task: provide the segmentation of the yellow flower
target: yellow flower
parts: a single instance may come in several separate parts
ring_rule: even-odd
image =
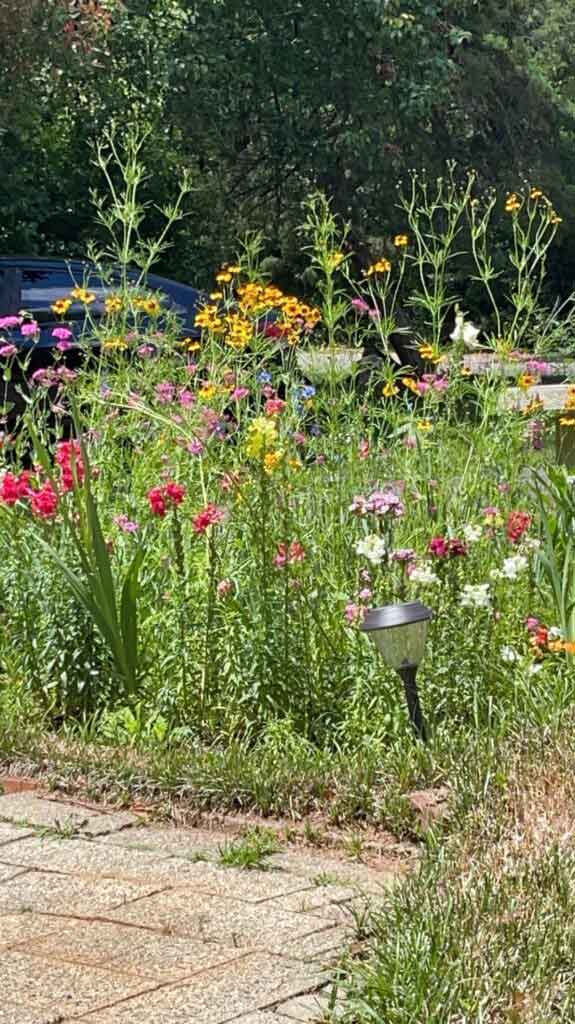
[[[72,298],[78,301],[82,302],[87,305],[93,303],[97,297],[94,293],[88,292],[85,288],[77,287],[72,290],[70,294]]]
[[[524,373],[519,376],[517,383],[519,388],[525,391],[529,389],[537,383],[538,378],[533,375],[534,374]]]
[[[53,312],[57,315],[64,316],[69,309],[71,307],[72,303],[71,299],[59,299],[52,304],[51,308]]]
[[[427,419],[417,421],[417,427],[420,431],[425,432],[431,432],[433,429],[433,425],[431,420]]]
[[[215,301],[221,300],[224,296],[222,291],[215,291],[211,293],[210,294],[210,300]]]
[[[238,274],[241,272],[241,266],[237,264],[231,264],[226,267],[227,272],[233,275]]]
[[[327,260],[328,266],[330,270],[336,269],[344,262],[345,258],[345,254],[340,251],[336,251],[328,254]]]
[[[113,351],[125,351],[128,347],[128,340],[123,336],[111,336],[104,341],[102,345],[104,350]]]
[[[288,463],[289,467],[295,471],[299,471],[302,467],[301,461],[296,458],[288,458]]]
[[[181,342],[188,352],[195,352],[201,350],[201,345],[199,341],[190,337],[185,337]]]
[[[253,326],[251,322],[238,314],[229,314],[225,319],[226,331],[225,340],[227,344],[239,351],[243,351],[248,345],[253,337]]]
[[[554,225],[558,225],[562,223],[562,219],[556,212],[552,207],[549,211],[549,220],[550,224]]]
[[[232,279],[232,274],[225,270],[222,270],[217,274],[215,279],[217,283],[229,283]]]
[[[538,397],[533,397],[526,406],[523,411],[524,415],[527,416],[537,413],[544,409],[544,402]]]
[[[533,187],[530,192],[530,199],[535,201],[543,197],[543,193],[541,189],[536,187]]]
[[[391,270],[391,264],[389,260],[383,258],[374,263],[368,268],[367,272],[367,276],[371,276],[375,274],[382,273],[389,273]]]
[[[561,426],[566,426],[571,427],[575,426],[575,417],[561,417],[559,421]]]
[[[218,314],[217,306],[206,305],[195,317],[195,326],[216,332],[222,331],[224,327],[224,323],[222,319]]]
[[[462,376],[471,376],[472,372],[471,368],[464,366],[462,366],[460,371]]]
[[[516,213],[521,207],[521,201],[519,197],[516,193],[512,193],[506,198],[505,208],[505,212],[510,213]]]
[[[265,472],[271,475],[281,464],[284,455],[283,450],[279,449],[275,451],[267,453],[264,456],[263,463]]]
[[[408,244],[408,236],[404,234],[399,234],[394,237],[393,243],[396,248],[405,248]]]
[[[383,388],[382,393],[385,398],[391,398],[395,396],[399,393],[399,390],[393,381],[387,381]]]
[[[567,397],[564,404],[564,409],[567,411],[575,411],[575,385],[568,386]]]
[[[158,316],[161,311],[161,303],[158,298],[153,297],[144,301],[143,308],[145,312],[151,316]]]
[[[401,378],[401,383],[415,394],[419,396],[420,392],[416,380],[412,377],[405,376]]]
[[[205,382],[201,387],[198,392],[198,398],[203,401],[209,401],[217,395],[218,391],[218,387],[214,384],[209,382]]]
[[[123,303],[121,297],[117,295],[112,295],[105,300],[105,309],[108,314],[113,314],[118,313],[123,309]]]
[[[246,445],[246,451],[248,456],[254,458],[263,458],[274,446],[278,437],[278,432],[274,420],[266,417],[256,417],[250,425]]]
[[[418,347],[418,351],[421,357],[426,360],[435,364],[441,361],[441,356],[436,347],[429,343],[423,343]]]

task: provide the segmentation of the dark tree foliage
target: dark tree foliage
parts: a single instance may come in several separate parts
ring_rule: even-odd
[[[109,121],[151,129],[146,150],[148,198],[159,206],[167,201],[184,166],[193,173],[195,186],[190,213],[164,260],[164,269],[203,284],[215,262],[231,253],[237,237],[248,228],[262,228],[279,268],[295,274],[299,264],[297,226],[303,197],[319,185],[332,196],[336,209],[351,222],[351,243],[361,253],[375,248],[401,224],[395,205],[397,181],[413,166],[440,175],[447,159],[478,169],[481,185],[510,189],[520,186],[523,178],[543,184],[566,221],[562,256],[555,269],[558,286],[567,288],[573,241],[569,217],[573,184],[575,68],[568,40],[575,18],[558,0],[545,0],[537,10],[525,1],[461,0],[442,3],[423,0],[235,0],[39,0],[0,0],[0,250],[80,253],[94,230],[89,191],[101,184],[91,156],[93,144]]]

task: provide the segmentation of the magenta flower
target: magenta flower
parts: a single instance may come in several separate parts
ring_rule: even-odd
[[[361,621],[365,615],[366,609],[360,605],[353,602],[350,602],[345,609],[344,615],[346,620],[351,624],[355,624]]]
[[[188,389],[184,388],[179,391],[178,397],[180,405],[184,408],[188,408],[194,405],[196,400],[195,394]]]
[[[187,445],[187,449],[193,456],[198,456],[202,454],[204,450],[204,446],[199,439],[194,439]]]
[[[17,353],[17,347],[12,344],[7,344],[0,346],[0,356],[5,357],[11,357]]]
[[[155,346],[150,344],[144,344],[139,346],[137,350],[138,355],[143,358],[148,358],[155,354],[156,350]]]
[[[407,562],[412,561],[415,557],[415,553],[414,549],[408,548],[402,548],[398,549],[392,553],[392,560],[398,562]]]
[[[165,381],[159,383],[156,387],[155,392],[156,400],[161,404],[168,404],[174,401],[176,390],[175,385],[169,382]]]
[[[364,313],[369,312],[370,309],[369,304],[360,298],[356,298],[351,301],[351,305],[359,312]]]
[[[22,336],[27,337],[36,335],[39,331],[38,323],[33,320],[22,324],[20,328],[20,332]]]
[[[238,401],[241,400],[249,395],[249,389],[244,387],[236,387],[232,392],[230,396],[232,400]]]
[[[21,325],[22,323],[22,317],[14,316],[5,316],[0,318],[0,330],[12,329]]]
[[[52,337],[56,338],[60,341],[69,341],[72,337],[72,332],[69,328],[62,326],[57,326],[52,332]]]

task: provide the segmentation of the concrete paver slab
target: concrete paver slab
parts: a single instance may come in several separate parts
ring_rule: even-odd
[[[99,1008],[127,997],[150,989],[150,983],[140,978],[106,970],[43,960],[40,971],[38,959],[21,952],[5,953],[2,959],[2,992],[7,1001],[31,1010],[58,1010],[64,1018],[76,1014]]]
[[[267,1009],[293,996],[313,991],[320,982],[317,971],[279,957],[272,957],[255,954],[239,959],[233,963],[196,976],[192,981],[184,985],[166,987],[142,996],[138,996],[116,1005],[108,1011],[86,1017],[86,1024],[176,1024],[226,1024],[254,1012]]]
[[[222,833],[207,830],[174,828],[163,828],[145,826],[122,830],[107,836],[101,840],[104,844],[117,845],[140,850],[151,850],[163,856],[181,857],[193,861],[197,859],[205,860],[217,859],[221,847],[225,844],[226,838]]]
[[[15,945],[28,942],[33,939],[43,938],[61,930],[64,926],[60,919],[55,919],[47,915],[36,914],[30,911],[25,911],[17,913],[0,914],[0,952]]]
[[[48,865],[52,871],[126,879],[130,881],[175,886],[190,886],[199,891],[251,902],[256,902],[303,891],[313,884],[307,879],[278,872],[260,871],[247,871],[235,868],[226,868],[203,862],[192,863],[185,859],[162,856],[150,850],[141,850],[79,838],[64,839],[34,837],[0,848],[0,864],[42,869]]]
[[[401,865],[386,864],[385,868],[380,869],[351,861],[341,860],[333,856],[295,851],[287,851],[270,856],[270,865],[282,869],[290,874],[307,877],[312,880],[321,883],[320,888],[325,883],[348,887],[382,896],[387,888],[396,882],[401,874]]]
[[[127,973],[132,973],[162,983],[184,979],[201,970],[205,970],[227,962],[242,954],[222,945],[149,931],[128,925],[101,920],[76,922],[61,932],[55,932],[48,937],[27,943],[25,953],[36,956],[49,956],[53,959],[102,967]]]
[[[301,1022],[301,1024],[310,1024],[325,1021],[327,1013],[330,1008],[330,1002],[328,996],[323,993],[317,993],[298,997],[291,999],[277,1007],[275,1024],[287,1024],[287,1020]]]
[[[6,844],[17,841],[32,835],[32,831],[23,827],[6,822],[0,821],[0,849]]]
[[[303,938],[326,927],[327,922],[311,915],[297,914],[275,909],[273,901],[268,902],[263,913],[260,906],[192,891],[173,890],[162,892],[114,911],[107,915],[112,919],[146,926],[172,934],[195,937],[209,943],[217,943],[248,951],[256,949],[281,954],[287,944]]]
[[[28,910],[59,915],[68,915],[91,916],[120,907],[129,902],[156,890],[155,886],[146,887],[135,883],[110,879],[89,880],[81,878],[32,871],[18,877],[7,885],[0,886],[0,913],[11,913]]]
[[[11,822],[24,823],[35,828],[75,829],[91,836],[108,833],[135,824],[140,820],[136,815],[124,811],[105,813],[78,805],[36,796],[25,792],[0,795],[0,819],[6,819]]]

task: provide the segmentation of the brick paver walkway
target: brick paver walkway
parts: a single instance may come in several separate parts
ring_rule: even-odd
[[[382,872],[319,852],[290,849],[269,857],[270,870],[227,869],[218,863],[221,833],[149,826],[134,814],[99,810],[23,793],[0,796],[0,1024],[44,1024],[79,1019],[91,1024],[285,1024],[325,1019],[334,966],[354,937],[354,915],[394,877],[393,866]]]

